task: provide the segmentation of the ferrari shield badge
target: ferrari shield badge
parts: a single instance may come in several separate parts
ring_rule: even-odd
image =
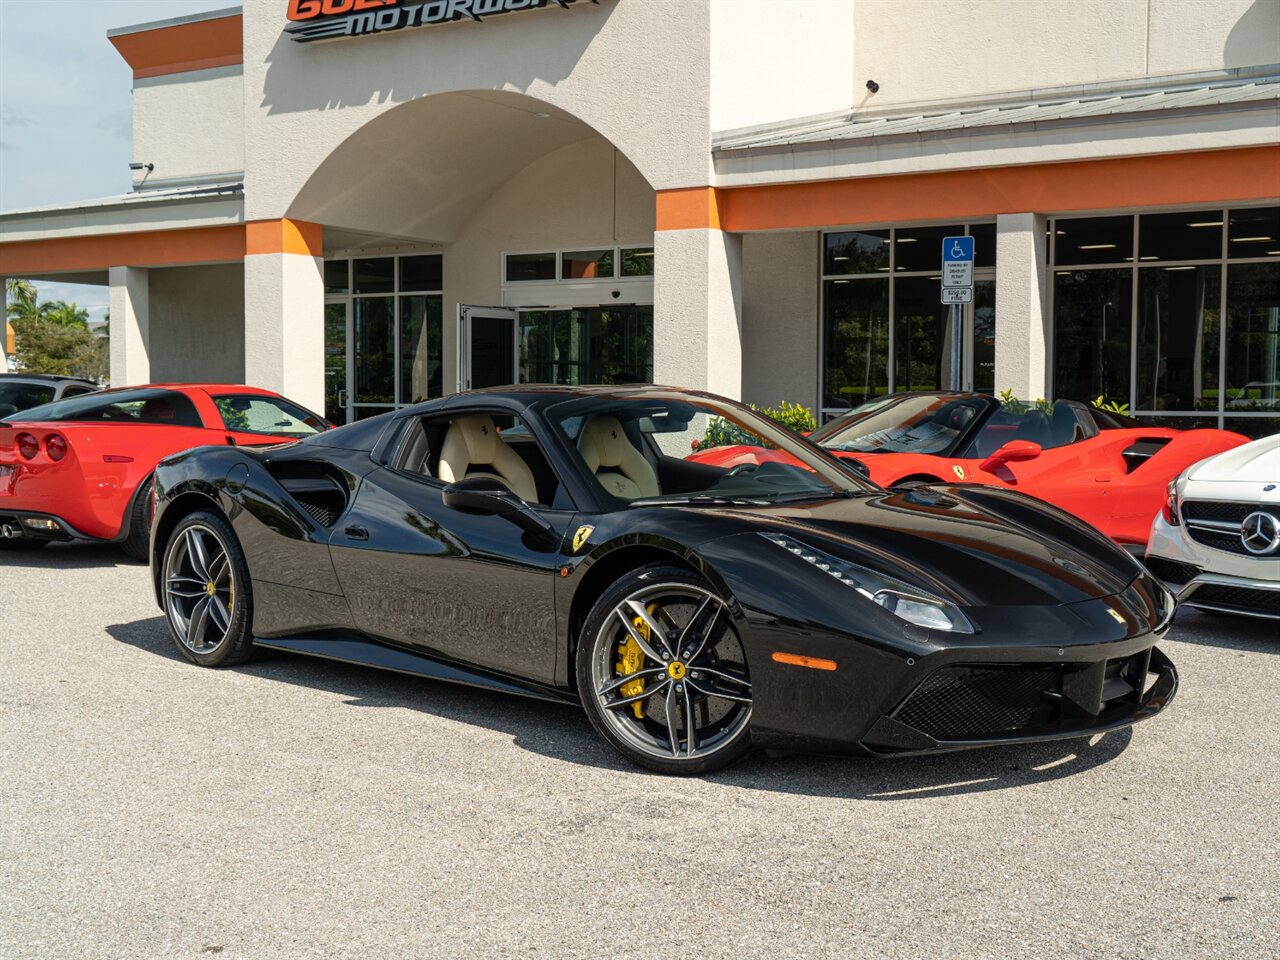
[[[583,525],[578,528],[573,537],[572,546],[574,553],[578,552],[587,542],[589,537],[594,530],[594,527],[590,525]]]
[[[965,474],[963,466],[959,465],[952,465],[952,469],[958,479],[963,481],[965,478]]]

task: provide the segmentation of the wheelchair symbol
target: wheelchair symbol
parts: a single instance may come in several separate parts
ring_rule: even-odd
[[[964,258],[964,250],[957,239],[953,244],[953,246],[950,252],[952,259],[959,260]]]

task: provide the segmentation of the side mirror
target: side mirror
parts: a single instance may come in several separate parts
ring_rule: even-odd
[[[552,534],[552,526],[524,501],[499,480],[483,477],[473,477],[460,480],[446,486],[443,492],[443,502],[445,506],[462,512],[498,516],[511,522],[521,529],[536,536],[548,536]]]
[[[979,465],[979,469],[990,472],[1007,463],[1029,461],[1040,456],[1042,449],[1040,445],[1031,441],[1011,440],[1001,447]]]

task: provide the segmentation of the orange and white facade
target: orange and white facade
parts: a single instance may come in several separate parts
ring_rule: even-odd
[[[971,0],[426,0],[258,0],[241,8],[121,28],[108,38],[133,69],[135,189],[130,195],[0,215],[0,275],[109,284],[113,381],[244,379],[345,420],[458,388],[523,380],[655,379],[771,404],[786,399],[833,413],[891,390],[945,387],[952,379],[949,322],[934,293],[940,236],[970,232],[979,245],[974,303],[965,307],[959,384],[1029,397],[1101,393],[1150,417],[1273,432],[1280,408],[1280,0]]]

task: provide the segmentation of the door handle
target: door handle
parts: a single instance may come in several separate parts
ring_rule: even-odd
[[[363,526],[357,525],[351,525],[344,529],[344,535],[350,539],[363,541],[369,539],[369,530]]]

